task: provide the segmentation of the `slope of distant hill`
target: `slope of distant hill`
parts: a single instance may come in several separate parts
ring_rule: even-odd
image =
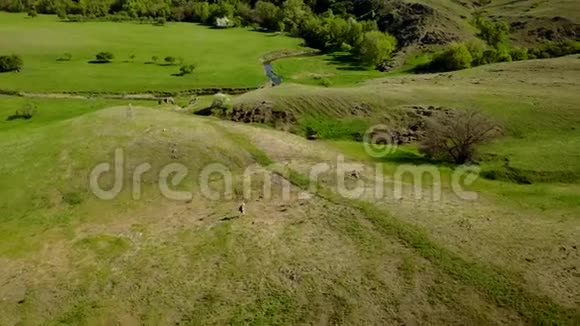
[[[399,16],[394,20],[395,24],[386,28],[391,32],[398,35],[405,45],[416,43],[423,45],[466,39],[474,36],[475,29],[470,24],[471,20],[478,15],[496,21],[504,21],[510,24],[511,30],[512,42],[517,45],[533,46],[547,41],[560,41],[568,39],[577,39],[580,35],[580,4],[573,0],[559,0],[555,1],[535,0],[520,0],[512,1],[504,0],[480,1],[468,0],[407,0],[398,4],[393,3]]]

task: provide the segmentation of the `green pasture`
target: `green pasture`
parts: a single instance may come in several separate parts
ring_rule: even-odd
[[[223,30],[187,23],[169,23],[164,26],[156,26],[148,24],[105,22],[86,22],[82,23],[62,22],[55,16],[41,16],[31,19],[22,14],[0,13],[0,54],[20,54],[25,64],[21,72],[0,74],[0,89],[36,92],[81,91],[109,91],[113,92],[159,90],[177,90],[207,87],[255,87],[263,84],[268,80],[258,58],[269,52],[286,49],[300,49],[301,39],[272,34],[255,32],[248,29],[238,28]],[[166,65],[163,59],[168,56],[181,57],[184,64],[193,64],[197,66],[192,74],[184,76],[172,76],[179,73],[180,64]],[[101,50],[111,52],[115,57],[111,63],[103,64],[90,63]],[[70,61],[58,61],[67,52],[73,56]],[[159,58],[159,64],[151,63],[153,55]]]

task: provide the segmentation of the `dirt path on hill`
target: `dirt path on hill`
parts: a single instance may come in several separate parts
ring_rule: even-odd
[[[522,277],[532,293],[544,293],[564,306],[578,307],[580,302],[580,230],[574,220],[562,221],[531,212],[496,204],[490,195],[480,194],[477,200],[470,201],[462,200],[446,186],[442,185],[440,200],[432,200],[433,192],[431,188],[425,188],[418,194],[423,197],[419,199],[411,183],[403,183],[401,196],[395,196],[396,182],[390,175],[385,175],[380,184],[376,182],[376,170],[372,163],[355,161],[346,157],[345,163],[357,163],[361,180],[346,179],[346,187],[351,189],[359,181],[364,182],[364,191],[359,199],[370,203],[389,212],[396,218],[426,230],[435,241],[469,260],[481,261],[492,266],[497,266]],[[247,135],[262,150],[273,159],[308,177],[316,164],[327,163],[332,167],[329,171],[319,174],[319,181],[335,190],[337,183],[337,158],[344,154],[323,143],[308,141],[298,136],[273,130],[262,130],[258,133],[250,131],[247,126],[226,122],[221,122],[230,129]],[[380,197],[374,196],[379,184],[384,190],[384,195]]]

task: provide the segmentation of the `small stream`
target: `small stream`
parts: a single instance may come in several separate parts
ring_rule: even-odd
[[[271,62],[266,62],[268,63],[264,63],[264,69],[267,76],[268,76],[275,86],[281,85],[282,81],[281,77],[276,74],[273,70],[273,68]]]
[[[263,62],[265,74],[273,83],[275,87],[282,83],[282,78],[274,72],[272,65],[274,61],[286,58],[295,57],[303,57],[319,55],[319,51],[301,51],[303,52],[288,53],[290,54],[280,56],[276,58],[272,58],[268,60]]]

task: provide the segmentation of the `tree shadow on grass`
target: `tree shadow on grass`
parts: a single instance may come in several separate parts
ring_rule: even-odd
[[[236,215],[232,215],[234,216],[227,216],[220,219],[220,221],[224,222],[234,220],[240,217]]]
[[[90,64],[107,64],[112,63],[112,61],[98,60],[92,60],[87,62]]]
[[[421,165],[425,165],[427,164],[439,166],[453,167],[454,165],[448,162],[428,158],[418,153],[413,152],[405,150],[399,150],[392,153],[376,159],[379,161],[398,164]]]
[[[198,110],[193,113],[196,115],[204,116],[208,116],[212,115],[213,111],[212,112],[212,107],[207,107]]]
[[[361,64],[359,59],[355,56],[349,53],[335,53],[328,55],[332,58],[324,59],[324,61],[328,62],[333,65],[338,66],[337,68],[338,70],[353,71],[366,71],[369,69]]]
[[[19,119],[25,120],[29,120],[33,117],[30,115],[18,114],[18,113],[7,117],[6,120],[7,121],[11,121]]]
[[[164,63],[149,61],[147,61],[143,63],[147,65],[155,65],[163,67],[174,66],[178,66],[178,64],[176,63]]]

